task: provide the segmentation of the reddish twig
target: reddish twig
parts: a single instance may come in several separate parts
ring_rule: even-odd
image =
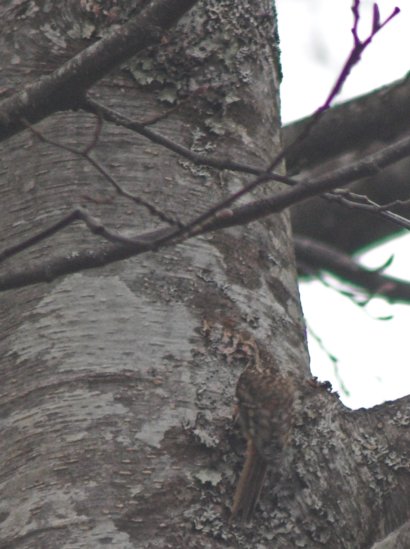
[[[376,174],[384,168],[406,156],[410,156],[410,136],[351,165],[326,174],[315,182],[300,182],[292,188],[262,200],[257,200],[231,210],[221,211],[219,216],[196,231],[195,235],[233,226],[247,223],[279,211],[305,199],[350,183],[358,179]],[[155,230],[134,236],[128,240],[127,246],[116,247],[97,251],[80,253],[73,257],[56,258],[43,267],[39,266],[30,271],[17,272],[0,277],[0,291],[25,285],[49,280],[60,275],[105,265],[143,253],[149,250],[156,250],[165,245],[169,245],[176,242],[177,229],[169,227]],[[29,241],[31,246],[52,234],[56,231],[47,229]],[[22,250],[17,245],[13,254],[0,253],[0,258],[9,257]],[[59,222],[54,225],[59,227]]]
[[[384,22],[380,22],[379,9],[376,7],[373,12],[372,31],[365,40],[361,41],[358,36],[358,25],[360,17],[359,12],[360,0],[355,0],[353,5],[354,23],[352,31],[354,39],[353,49],[345,62],[337,80],[323,105],[317,109],[310,121],[304,128],[300,135],[298,136],[274,158],[266,170],[255,179],[246,185],[240,190],[227,198],[221,201],[185,225],[175,236],[177,239],[187,234],[193,234],[200,227],[213,218],[222,210],[228,208],[241,197],[249,193],[261,184],[270,179],[269,175],[285,158],[288,153],[292,151],[294,147],[298,146],[305,139],[321,117],[322,113],[328,109],[335,98],[340,92],[348,76],[352,69],[359,61],[363,52],[378,32],[394,17],[401,11],[396,7],[390,15]]]

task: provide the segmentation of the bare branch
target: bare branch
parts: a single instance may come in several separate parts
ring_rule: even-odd
[[[387,165],[410,153],[410,140],[403,140],[396,145],[363,160],[347,169],[338,170],[330,175],[321,178],[314,183],[298,182],[285,178],[294,187],[266,199],[260,200],[232,210],[228,207],[236,200],[249,192],[265,181],[277,177],[272,171],[292,148],[302,141],[341,88],[350,70],[358,60],[363,49],[370,43],[371,38],[399,11],[395,10],[388,20],[382,23],[374,16],[372,33],[364,42],[360,41],[354,31],[355,42],[354,47],[342,71],[325,104],[319,108],[310,123],[291,145],[278,154],[267,169],[259,172],[258,176],[239,191],[206,211],[187,224],[176,229],[162,229],[152,232],[147,235],[131,238],[120,235],[114,236],[100,224],[97,232],[95,225],[77,209],[76,219],[83,219],[90,229],[106,238],[123,244],[126,249],[112,249],[108,253],[104,250],[104,258],[97,259],[94,253],[94,264],[90,265],[87,260],[82,263],[77,255],[74,262],[56,260],[54,271],[59,274],[65,262],[69,272],[73,272],[74,263],[80,268],[88,268],[151,250],[180,241],[195,235],[230,226],[246,223],[281,210],[314,195],[329,191],[354,180],[374,174]],[[100,113],[99,115],[128,127],[193,160],[193,152],[173,143],[140,124],[131,121],[90,100],[81,101],[88,109]],[[90,162],[113,184],[117,191],[124,195],[128,195],[109,174],[93,159],[88,154],[90,146],[83,153],[64,147],[76,154],[80,154]],[[79,57],[79,65],[82,71],[87,64],[81,64],[81,55],[89,63],[90,59],[85,53],[92,51],[93,46],[56,71],[55,75],[61,73],[65,74],[64,68],[70,67],[70,63]],[[48,229],[35,237],[35,243],[54,232]],[[161,21],[163,28],[169,24],[169,20],[156,14],[155,22]],[[134,23],[147,16],[147,10],[152,20],[152,14],[148,8],[132,22]],[[159,0],[151,3],[149,7],[155,11],[162,4]],[[356,6],[355,21],[353,29],[357,31],[359,2]],[[184,2],[184,11],[196,2]],[[162,219],[169,221],[161,212],[154,212]],[[46,279],[50,280],[50,268],[46,268]],[[94,45],[97,50],[104,40]],[[124,55],[128,56],[129,52],[120,48]],[[115,41],[116,32],[109,36]],[[10,250],[2,258],[11,256]],[[40,280],[34,276],[31,283]],[[44,274],[37,273],[42,281]],[[98,128],[94,140],[98,140]],[[205,158],[195,159],[201,163]],[[83,92],[89,86],[85,85],[82,89]],[[58,221],[57,226],[65,227]],[[168,6],[174,2],[168,2]]]
[[[107,240],[112,242],[130,246],[138,246],[140,251],[153,249],[151,245],[145,243],[143,239],[129,238],[117,232],[108,229],[96,218],[90,215],[87,210],[81,207],[77,207],[72,211],[60,220],[44,230],[40,231],[35,235],[30,237],[15,245],[3,249],[0,253],[0,263],[13,256],[54,235],[69,226],[76,221],[82,221],[86,224],[88,228],[93,234],[101,236]]]
[[[163,246],[197,235],[237,225],[242,225],[271,214],[279,212],[293,204],[297,203],[322,192],[327,192],[361,178],[375,174],[390,164],[410,155],[410,136],[350,166],[342,168],[325,175],[315,182],[300,182],[293,187],[265,199],[254,201],[234,209],[227,209],[219,211],[214,219],[196,228],[194,233],[181,238],[179,229],[171,228],[162,228],[129,238],[134,244],[83,252],[73,255],[53,259],[45,264],[35,267],[31,270],[11,272],[0,277],[0,291],[8,289],[41,282],[46,282],[64,274],[68,274],[76,271],[102,266],[143,253],[149,250],[156,250]]]
[[[23,121],[26,125],[38,139],[86,160],[112,185],[118,194],[147,209],[151,215],[173,226],[177,226],[181,229],[185,226],[178,220],[172,218],[152,204],[146,200],[125,190],[118,182],[106,169],[103,165],[94,158],[90,156],[89,152],[96,146],[100,132],[102,128],[101,121],[101,117],[98,117],[98,123],[91,143],[82,151],[50,139],[36,129],[26,121]]]
[[[145,137],[151,141],[164,147],[189,160],[196,165],[200,165],[222,170],[227,170],[255,175],[266,174],[266,169],[237,162],[227,159],[222,159],[197,153],[165,137],[151,129],[146,127],[146,125],[135,120],[131,120],[127,117],[91,98],[87,97],[81,104],[83,109],[93,112],[100,112],[106,121],[112,122],[135,132]],[[288,184],[296,184],[297,181],[285,176],[271,172],[268,179],[274,180]]]
[[[382,23],[375,24],[373,19],[373,26],[372,31],[365,41],[360,41],[357,35],[357,27],[359,19],[359,10],[360,2],[356,0],[353,7],[354,19],[353,33],[354,35],[354,46],[344,65],[336,82],[323,105],[319,107],[301,133],[286,147],[276,155],[264,172],[241,189],[205,212],[189,223],[174,237],[178,238],[196,233],[197,229],[216,217],[219,212],[229,207],[242,197],[254,190],[260,185],[270,179],[270,174],[286,157],[293,149],[303,142],[310,132],[320,119],[324,111],[328,110],[335,97],[339,94],[350,72],[360,59],[362,53],[371,42],[375,34],[382,28],[396,15],[401,11],[396,7],[390,16]]]
[[[56,111],[67,109],[76,109],[86,90],[109,72],[146,47],[159,42],[164,31],[172,27],[198,0],[152,0],[145,9],[134,18],[102,39],[82,51],[51,74],[41,78],[0,103],[0,141],[24,129],[23,118],[33,124]]]
[[[98,112],[107,120],[132,130],[147,138],[153,142],[159,144],[198,165],[203,165],[221,170],[223,169],[258,175],[266,174],[265,170],[247,165],[196,153],[145,127],[145,125],[127,118],[115,111],[88,97],[84,102],[82,106],[88,110]],[[324,198],[335,201],[346,206],[359,208],[374,212],[404,228],[410,228],[410,222],[401,216],[393,213],[385,211],[392,206],[397,205],[398,201],[382,206],[373,203],[368,199],[368,206],[355,204],[347,199],[346,195],[341,196],[341,190],[330,193],[324,193]],[[275,180],[293,186],[299,183],[296,179],[273,173],[267,179]]]
[[[383,87],[378,90],[335,106],[326,112],[304,141],[287,153],[286,158],[287,167],[289,174],[305,169],[311,168],[319,163],[323,163],[350,151],[363,149],[371,141],[375,139],[382,142],[388,142],[398,138],[400,134],[407,130],[410,113],[410,79],[406,77],[402,80]],[[310,117],[295,122],[283,128],[284,143],[286,148],[310,121]],[[331,133],[333,139],[328,139]]]
[[[352,69],[360,60],[362,54],[369,45],[376,34],[394,17],[401,11],[396,7],[388,18],[382,24],[373,12],[373,19],[372,30],[366,39],[362,41],[358,35],[358,26],[360,18],[360,0],[354,0],[352,8],[354,19],[352,31],[354,44],[352,49],[344,64],[336,81],[324,103],[315,112],[301,127],[300,132],[285,148],[287,158],[296,152],[306,139],[322,117],[325,111],[328,111],[334,100],[341,91]]]
[[[321,196],[331,201],[334,201],[349,208],[356,209],[368,212],[385,219],[404,229],[410,230],[410,220],[406,218],[389,210],[396,206],[408,204],[410,200],[396,200],[383,205],[378,204],[365,195],[358,194],[344,189],[337,189],[330,193],[325,193]]]
[[[357,162],[324,175],[313,182],[303,181],[292,187],[268,198],[253,202],[235,209],[229,221],[226,217],[208,225],[214,228],[221,228],[240,223],[247,223],[260,217],[281,211],[285,208],[319,194],[333,190],[363,178],[375,175],[388,166],[410,155],[410,136],[380,150],[373,155],[369,155]]]
[[[377,295],[385,297],[388,301],[410,301],[410,283],[385,275],[379,270],[371,270],[362,266],[348,255],[329,245],[319,241],[303,237],[295,236],[295,251],[298,262],[308,266],[309,274],[319,270],[325,270],[344,280],[365,290],[371,296]]]

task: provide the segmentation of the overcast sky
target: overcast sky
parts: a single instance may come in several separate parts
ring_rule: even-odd
[[[337,388],[344,403],[351,407],[369,406],[410,394],[410,358],[409,345],[410,305],[390,305],[380,299],[374,299],[365,307],[359,307],[335,290],[327,288],[319,281],[301,285],[302,303],[309,327],[314,335],[309,338],[312,372],[321,379],[328,379]],[[352,23],[351,0],[277,0],[284,78],[281,91],[282,115],[285,122],[308,115],[322,104],[329,92],[352,46]],[[375,38],[364,54],[359,65],[354,68],[339,98],[340,101],[359,95],[403,77],[409,70],[408,55],[410,51],[410,0],[380,0],[378,4],[383,21],[397,5],[402,11]],[[410,281],[410,263],[409,259],[410,237],[406,235],[366,254],[361,259],[364,264],[374,268],[383,265],[393,253],[395,259],[385,273]],[[366,37],[371,27],[372,1],[362,0],[361,36]],[[336,281],[326,276],[326,281],[332,286],[339,286]],[[393,316],[389,321],[380,319]]]

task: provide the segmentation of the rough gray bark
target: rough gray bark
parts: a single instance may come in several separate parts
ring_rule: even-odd
[[[334,394],[308,383],[308,358],[291,241],[288,212],[246,226],[232,228],[98,270],[74,274],[56,281],[1,294],[1,472],[0,547],[251,547],[302,547],[367,548],[403,523],[409,514],[409,472],[408,398],[357,413],[346,410]],[[156,130],[194,149],[266,164],[280,145],[277,109],[278,79],[274,21],[271,2],[225,1],[199,3],[160,44],[102,81],[91,92],[101,100],[141,121],[166,112],[171,105],[180,105],[157,123]],[[38,140],[27,130],[1,145],[2,244],[10,244],[56,220],[77,204],[84,204],[108,226],[124,231],[141,230],[161,224],[145,211],[116,196],[105,180],[84,161]],[[251,525],[229,523],[229,507],[243,457],[243,440],[232,420],[234,387],[244,365],[238,349],[248,338],[256,341],[264,361],[273,361],[282,372],[293,377],[298,388],[297,418],[286,466],[280,473],[271,470]],[[185,220],[241,186],[247,177],[197,167],[121,128],[105,123],[94,153],[127,189],[144,197],[169,214]],[[11,2],[0,9],[2,65],[10,89],[51,70],[104,32],[104,25],[126,19],[124,11],[96,11],[73,0],[48,11],[25,2],[17,10]],[[48,137],[81,148],[93,140],[96,118],[81,112],[61,112],[45,120],[36,127]],[[93,246],[97,239],[77,225],[13,259],[14,264],[27,265],[58,253],[74,254]],[[268,184],[257,196],[276,189],[277,184]],[[135,2],[137,10],[148,2]]]
[[[402,527],[393,532],[389,535],[383,540],[378,542],[372,546],[372,549],[405,549],[409,547],[410,543],[410,521],[407,521]]]

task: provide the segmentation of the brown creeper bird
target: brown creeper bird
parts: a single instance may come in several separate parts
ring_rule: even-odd
[[[294,393],[293,385],[289,377],[284,377],[271,367],[262,365],[255,346],[255,356],[240,376],[236,388],[236,396],[238,401],[239,419],[243,432],[247,440],[246,460],[235,491],[231,512],[233,517],[240,517],[243,522],[249,521],[260,494],[268,465],[280,468],[284,449],[287,444],[292,424]]]

